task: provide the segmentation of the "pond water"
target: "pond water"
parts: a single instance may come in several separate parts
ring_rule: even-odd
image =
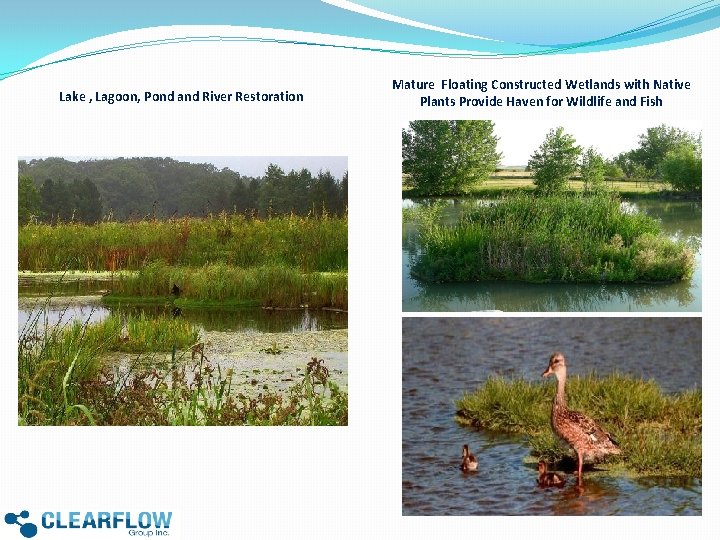
[[[455,402],[466,392],[473,391],[490,376],[519,377],[539,382],[551,351],[560,350],[566,354],[570,374],[584,374],[593,371],[602,376],[617,370],[639,377],[654,379],[669,393],[702,386],[701,339],[701,317],[677,318],[522,318],[518,317],[446,318],[404,317],[403,322],[403,450],[402,485],[403,515],[700,515],[702,511],[702,480],[695,478],[641,478],[595,475],[584,478],[584,488],[578,489],[571,478],[563,489],[541,489],[536,486],[536,470],[523,461],[530,453],[523,437],[496,435],[463,427],[455,422]],[[462,444],[467,444],[479,460],[479,472],[470,474],[459,471]]]
[[[249,395],[268,390],[282,391],[302,379],[307,362],[314,357],[321,358],[331,372],[331,377],[342,389],[347,389],[347,338],[348,314],[344,312],[302,309],[284,310],[267,310],[259,308],[237,309],[186,309],[176,314],[199,328],[205,355],[211,363],[225,370],[232,368],[236,374],[232,382],[236,389]],[[62,327],[75,321],[94,323],[101,321],[111,314],[144,314],[149,317],[173,315],[170,298],[165,306],[133,306],[109,307],[102,305],[100,293],[111,288],[111,280],[78,278],[68,279],[59,284],[56,279],[36,279],[28,275],[19,278],[18,337],[31,329],[36,332],[48,327]],[[112,365],[127,366],[139,355],[126,353],[111,353],[106,360]],[[153,362],[166,362],[170,356],[165,353],[151,353],[145,356]],[[277,350],[276,354],[266,354],[265,349]],[[183,358],[190,355],[186,351],[181,353]]]
[[[626,210],[644,212],[661,221],[663,230],[675,238],[688,240],[696,249],[694,274],[690,280],[664,284],[573,284],[555,283],[543,284],[501,281],[493,282],[434,284],[420,282],[410,275],[410,265],[413,257],[418,254],[417,223],[410,221],[403,224],[403,312],[442,311],[493,311],[526,312],[545,311],[561,312],[584,311],[608,311],[612,312],[637,311],[698,312],[702,310],[702,225],[701,203],[693,201],[653,201],[624,202]],[[403,206],[425,205],[435,201],[444,204],[442,215],[446,223],[454,223],[467,208],[474,208],[488,202],[475,199],[432,199],[414,200],[404,199]]]
[[[301,309],[295,310],[267,310],[259,308],[246,308],[242,309],[201,309],[183,310],[180,316],[205,331],[244,332],[263,332],[268,333],[318,331],[347,328],[347,313],[330,311]],[[39,326],[62,324],[75,320],[93,322],[100,322],[112,313],[127,313],[138,314],[142,312],[149,316],[171,315],[172,308],[168,306],[118,307],[107,307],[99,304],[99,298],[85,297],[75,297],[67,303],[53,303],[40,311],[26,301],[22,302],[18,311],[18,333],[20,333],[31,318],[40,315]]]
[[[150,316],[171,316],[173,308],[169,298],[166,305],[156,306],[130,306],[108,307],[102,305],[100,295],[112,288],[112,280],[108,278],[74,278],[70,276],[55,277],[51,279],[39,279],[29,274],[19,276],[19,297],[18,324],[20,333],[28,320],[42,312],[39,323],[52,325],[75,320],[94,322],[101,321],[111,313],[144,313]],[[184,309],[180,316],[207,331],[222,331],[231,332],[246,331],[269,332],[293,332],[316,331],[347,328],[347,313],[334,311],[301,309],[283,310],[270,310],[257,308],[229,309],[214,308],[210,309]]]

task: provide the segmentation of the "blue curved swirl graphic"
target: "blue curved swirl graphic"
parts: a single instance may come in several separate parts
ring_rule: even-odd
[[[236,36],[188,36],[140,43],[126,43],[109,49],[95,50],[49,62],[54,63],[117,50],[200,40],[233,41],[245,40],[282,42],[308,46],[331,46],[397,53],[485,58],[602,51],[662,42],[708,31],[720,27],[720,0],[634,0],[588,0],[572,3],[562,0],[506,0],[502,2],[469,2],[465,0],[446,0],[442,2],[420,2],[407,0],[270,0],[239,2],[235,0],[207,0],[203,3],[187,0],[164,1],[128,0],[112,3],[83,0],[27,0],[5,3],[0,20],[0,80],[46,64],[28,67],[49,54],[93,38],[134,29],[178,25],[219,25],[239,27]],[[323,34],[323,43],[311,40],[295,41],[253,38],[240,27],[291,30]],[[366,47],[350,46],[346,37],[372,40]],[[372,46],[372,41],[397,44],[391,47]]]

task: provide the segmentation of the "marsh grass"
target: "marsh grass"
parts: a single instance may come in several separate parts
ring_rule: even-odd
[[[567,385],[568,407],[582,412],[595,420],[617,439],[623,451],[622,455],[610,459],[610,466],[625,470],[637,475],[693,476],[700,477],[702,473],[702,411],[700,390],[689,390],[673,396],[663,393],[657,383],[615,373],[607,377],[593,375],[569,377]],[[553,433],[550,426],[550,413],[556,385],[549,383],[531,383],[521,379],[509,380],[492,377],[474,392],[464,395],[457,403],[459,423],[479,429],[527,435],[533,457],[556,463],[574,454]]]
[[[267,266],[243,268],[217,263],[199,267],[184,267],[170,266],[162,262],[153,262],[134,274],[121,276],[114,286],[113,294],[105,297],[103,302],[115,304],[134,297],[160,303],[162,298],[183,308],[218,306],[246,307],[256,305],[268,307],[295,307],[306,306],[312,308],[329,307],[339,309],[348,309],[347,272],[320,272],[304,273],[298,269],[281,266]],[[179,298],[174,299],[169,296],[174,284],[180,288]]]
[[[149,318],[143,315],[122,318],[115,314],[98,323],[74,321],[68,324],[59,322],[50,326],[44,316],[45,310],[39,310],[30,317],[18,341],[18,414],[20,424],[45,424],[54,425],[66,423],[81,414],[94,424],[94,416],[86,405],[78,402],[78,389],[86,381],[96,378],[102,369],[102,356],[112,351],[140,353],[151,351],[169,351],[176,347],[188,347],[198,339],[198,331],[187,322],[165,318]]]
[[[303,379],[290,388],[287,395],[270,392],[253,396],[242,395],[232,389],[233,372],[208,363],[196,329],[181,319],[112,316],[99,323],[77,322],[49,327],[40,310],[24,328],[18,343],[18,424],[23,425],[348,425],[348,397],[330,378],[330,374],[323,361],[313,357],[308,364]],[[137,355],[130,366],[121,367],[104,364],[104,358],[112,351],[126,351]]]
[[[98,377],[85,381],[80,390],[80,399],[86,404],[98,425],[192,425],[197,426],[220,425],[348,425],[348,397],[330,378],[322,360],[313,357],[308,364],[303,379],[291,387],[286,395],[270,392],[249,396],[236,393],[232,388],[233,369],[224,371],[218,366],[212,366],[203,355],[189,360],[182,356],[174,357],[171,363],[163,367],[142,367],[142,362],[137,362],[137,367],[123,374],[116,370],[104,369]],[[86,424],[87,419],[76,415],[71,423]]]
[[[19,228],[18,243],[19,269],[37,272],[73,270],[102,271],[136,270],[153,261],[162,261],[169,265],[201,267],[209,263],[222,263],[241,267],[264,266],[284,266],[297,268],[304,272],[347,271],[347,217],[324,215],[318,217],[284,216],[261,220],[239,215],[222,213],[216,216],[200,219],[187,218],[162,221],[150,220],[127,223],[105,222],[94,225],[71,223],[55,225],[29,224]]]
[[[659,222],[643,214],[630,214],[623,211],[619,198],[604,195],[535,197],[519,194],[464,214],[459,223],[452,225],[441,224],[435,217],[436,211],[431,207],[421,221],[419,240],[421,252],[412,262],[411,273],[420,280],[431,282],[468,282],[490,280],[517,280],[539,282],[642,282],[673,281],[690,278],[694,268],[693,250],[683,242],[675,241],[661,233]]]

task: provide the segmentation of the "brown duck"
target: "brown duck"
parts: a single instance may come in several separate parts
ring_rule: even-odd
[[[470,453],[469,448],[466,443],[463,447],[463,457],[462,462],[460,468],[463,472],[467,472],[476,471],[478,466],[478,462],[474,455]]]
[[[560,475],[554,472],[547,472],[547,463],[542,459],[538,464],[538,475],[537,482],[539,486],[543,488],[550,487],[563,487],[565,484],[565,479]]]
[[[571,446],[577,454],[578,467],[577,471],[578,483],[582,484],[582,468],[584,460],[593,461],[598,460],[607,455],[621,453],[620,449],[610,435],[599,426],[595,421],[579,412],[570,410],[566,406],[565,392],[566,372],[566,365],[564,355],[559,352],[554,352],[550,357],[549,365],[542,375],[544,377],[554,374],[558,381],[556,395],[552,404],[551,422],[554,432]]]

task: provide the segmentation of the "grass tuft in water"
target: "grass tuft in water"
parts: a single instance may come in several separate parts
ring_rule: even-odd
[[[303,273],[299,269],[280,266],[269,266],[241,268],[223,264],[211,264],[201,267],[172,267],[160,261],[149,264],[137,273],[121,276],[114,286],[113,294],[105,297],[103,302],[112,303],[133,298],[169,298],[170,292],[176,284],[180,289],[179,298],[173,301],[181,307],[220,305],[235,306],[261,305],[267,307],[301,307],[347,309],[348,304],[347,281],[347,272],[323,272]]]
[[[516,194],[466,213],[458,224],[450,225],[442,224],[436,208],[411,211],[412,217],[420,220],[419,244],[422,252],[412,261],[411,273],[420,280],[432,282],[468,282],[490,280],[517,280],[537,282],[642,282],[673,281],[690,278],[694,269],[694,255],[690,246],[662,235],[659,222],[643,214],[630,214],[623,211],[620,200],[613,195],[535,197],[525,194]]]
[[[700,390],[689,390],[676,395],[664,394],[656,383],[616,373],[606,377],[599,377],[594,374],[570,377],[567,384],[568,408],[582,412],[595,420],[619,441],[623,454],[608,459],[613,466],[638,475],[649,476],[655,475],[700,477],[702,473],[702,411]],[[474,392],[464,395],[457,403],[459,423],[479,429],[527,435],[532,455],[556,463],[575,454],[553,434],[550,424],[550,415],[555,389],[555,384],[491,378]]]

